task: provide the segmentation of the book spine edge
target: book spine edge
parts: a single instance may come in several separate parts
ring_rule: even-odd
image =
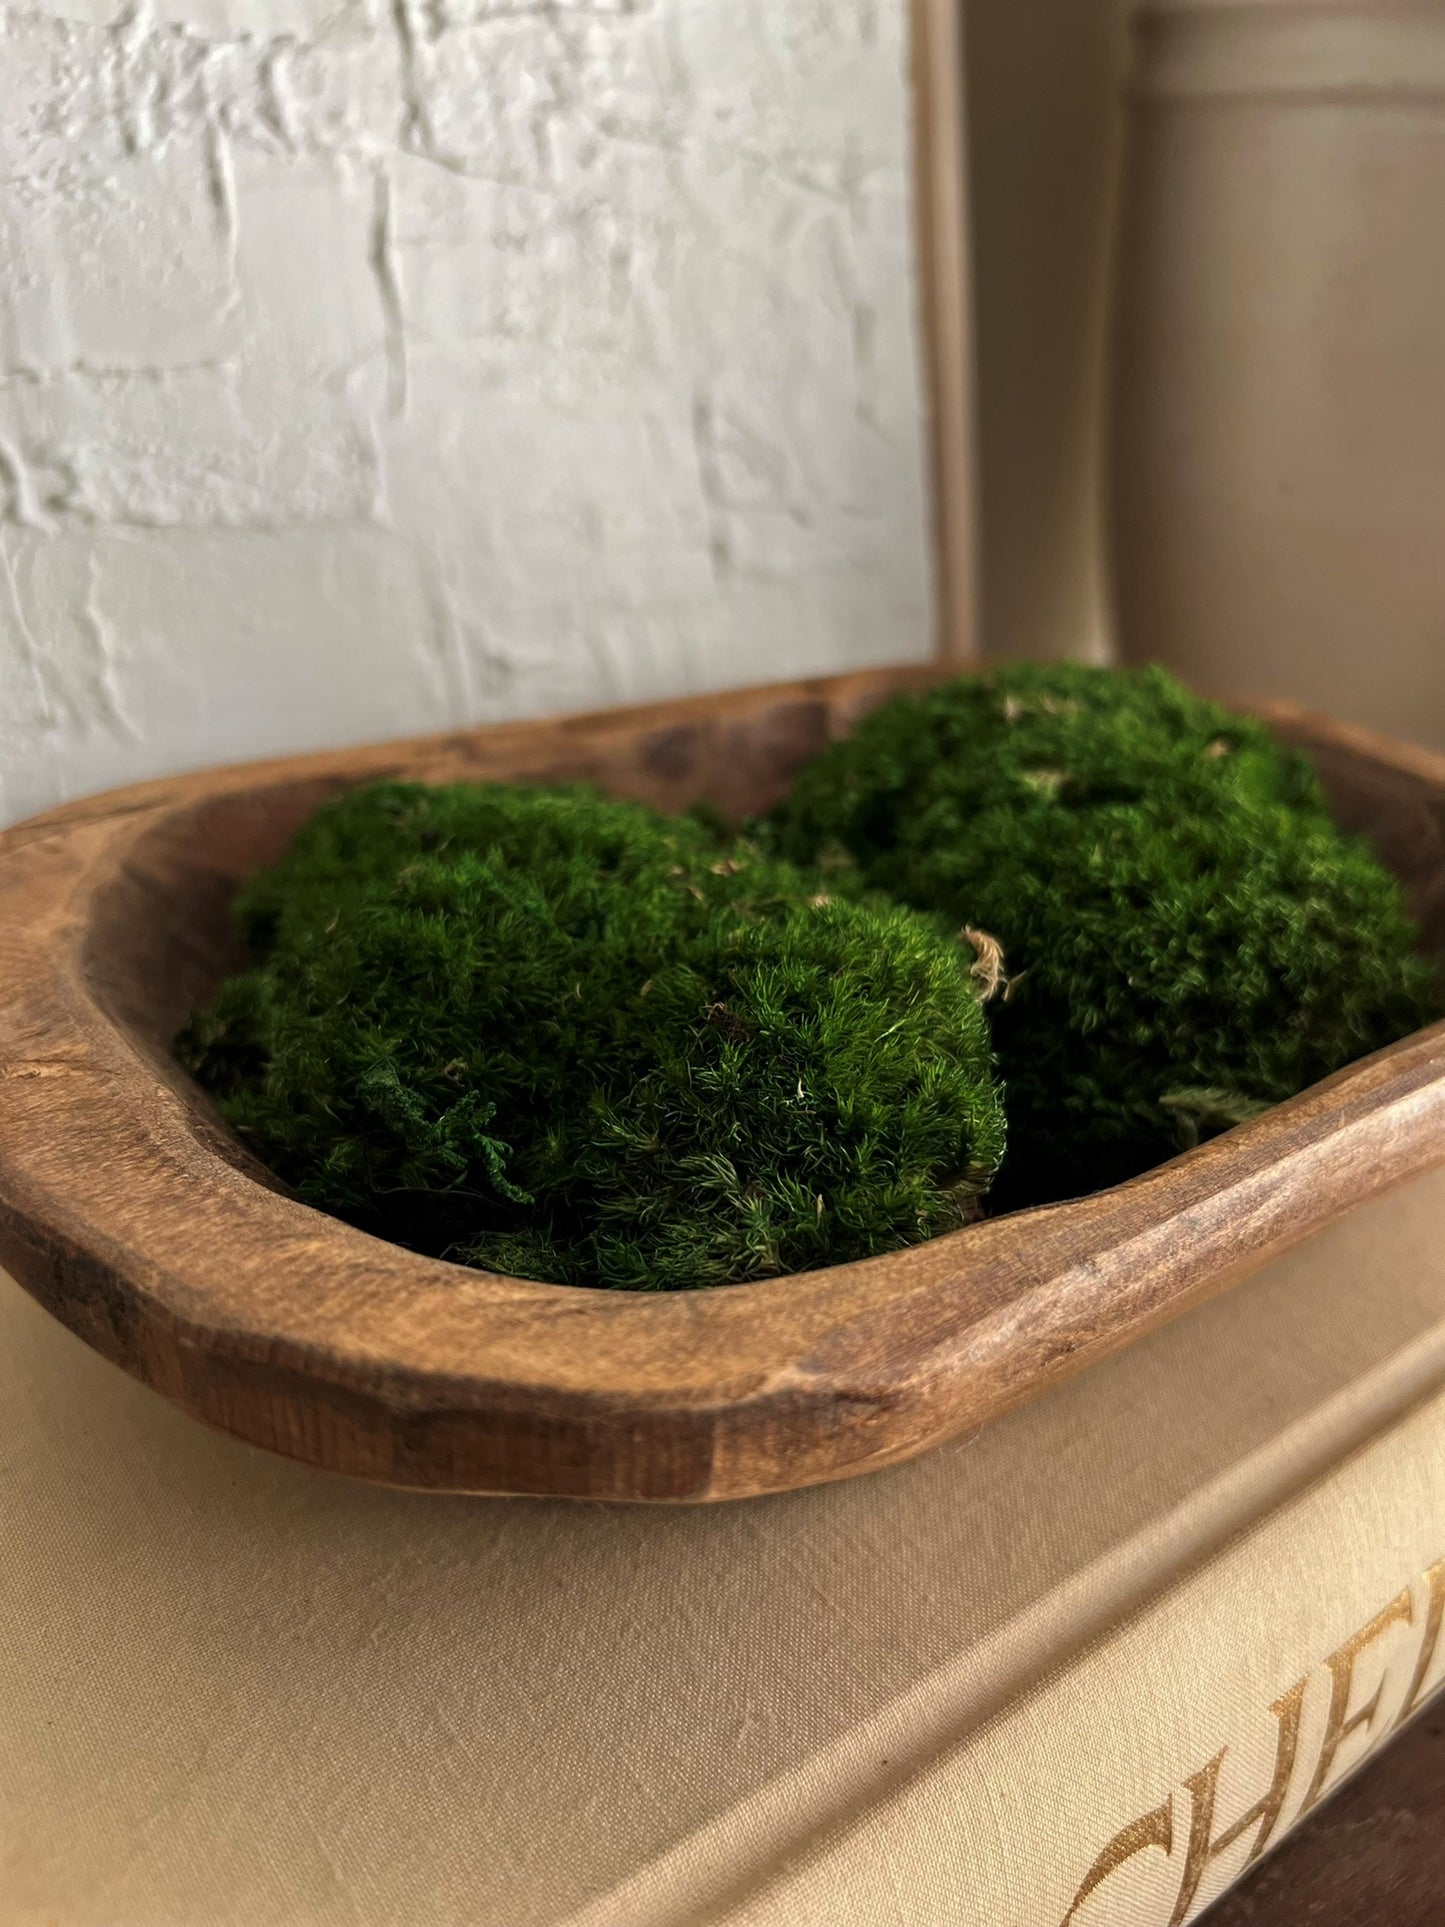
[[[1445,1395],[1433,1396],[1172,1584],[981,1727],[964,1736],[872,1808],[817,1838],[724,1909],[696,1917],[696,1927],[851,1927],[854,1920],[889,1927],[1186,1927],[1284,1839],[1437,1693],[1445,1661]]]

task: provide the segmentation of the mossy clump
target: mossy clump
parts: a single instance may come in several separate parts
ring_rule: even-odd
[[[1005,1206],[1075,1195],[1130,1177],[1434,1019],[1440,1007],[1434,970],[1420,955],[1399,887],[1364,846],[1333,826],[1312,767],[1258,724],[1192,695],[1163,672],[1019,665],[891,701],[807,768],[763,832],[790,859],[856,869],[865,884],[990,933],[1004,950],[991,1012],[1009,1120],[1009,1152],[995,1196]]]
[[[916,1242],[972,1218],[1003,1150],[1002,1115],[970,951],[928,918],[887,902],[836,899],[818,879],[704,827],[582,790],[385,784],[352,792],[320,810],[281,861],[243,889],[237,914],[258,960],[188,1024],[177,1050],[264,1161],[314,1205],[415,1249],[534,1279],[639,1289],[716,1285],[856,1259]]]

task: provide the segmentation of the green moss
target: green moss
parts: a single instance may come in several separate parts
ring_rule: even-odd
[[[707,827],[580,791],[381,785],[352,793],[321,810],[280,863],[251,882],[237,909],[259,965],[229,982],[180,1037],[178,1051],[262,1157],[311,1203],[411,1247],[534,1278],[641,1289],[718,1284],[850,1260],[900,1247],[967,1220],[1002,1153],[1002,1122],[984,1016],[968,971],[973,955],[928,919],[889,903],[833,900],[824,885],[742,842],[721,845]]]
[[[1131,1176],[1432,1020],[1439,1008],[1434,970],[1418,956],[1399,888],[1364,847],[1332,826],[1310,765],[1263,729],[1187,692],[1161,671],[1122,673],[1067,666],[1017,666],[888,703],[806,769],[768,827],[771,842],[794,860],[857,866],[863,881],[906,902],[985,929],[1002,944],[1011,987],[990,1005],[1005,1092],[1010,1150],[995,1197],[1009,1205],[1081,1193]]]

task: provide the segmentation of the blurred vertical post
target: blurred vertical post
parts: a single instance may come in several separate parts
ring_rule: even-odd
[[[1445,743],[1445,5],[1304,0],[1151,0],[1137,19],[1116,318],[1112,460],[1112,567],[1122,653],[1129,660],[1158,659],[1212,690],[1284,696],[1418,740]]]
[[[933,476],[938,654],[943,661],[967,661],[978,651],[978,490],[968,202],[963,115],[963,66],[960,0],[911,0],[916,142],[915,185]]]
[[[982,639],[988,657],[1109,659],[1111,647],[1104,564],[1103,466],[1107,349],[1120,148],[1120,75],[1126,44],[1127,0],[965,0],[964,37],[978,377],[977,417],[980,457]]]

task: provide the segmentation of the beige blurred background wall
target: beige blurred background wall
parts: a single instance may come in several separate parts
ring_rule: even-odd
[[[1118,639],[1127,658],[1155,657],[1217,689],[1291,697],[1406,737],[1445,745],[1445,7],[1437,0],[1153,0],[1139,15],[1119,256],[1112,534]]]
[[[987,654],[1161,660],[1195,682],[1221,691],[1290,697],[1411,739],[1445,744],[1445,4],[1424,0],[965,0],[976,295],[982,636]]]

